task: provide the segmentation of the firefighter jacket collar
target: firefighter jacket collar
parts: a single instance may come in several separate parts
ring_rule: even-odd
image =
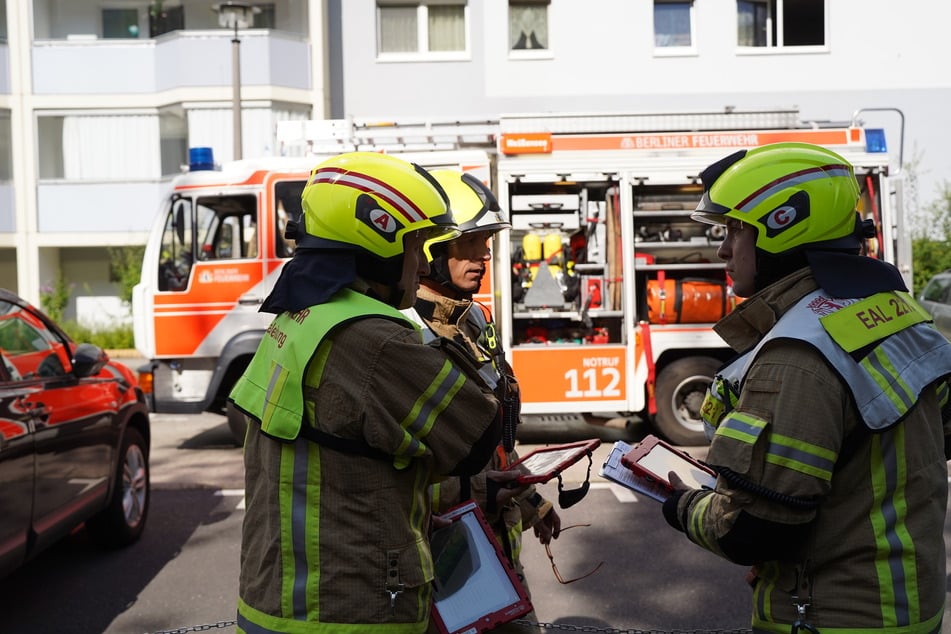
[[[904,280],[896,267],[889,263],[878,259],[839,252],[809,251],[806,256],[819,286],[836,298],[864,298],[880,292],[893,290],[908,291]]]
[[[415,307],[420,316],[428,322],[443,323],[459,327],[474,304],[469,299],[458,300],[440,295],[421,285],[417,292],[417,299]]]

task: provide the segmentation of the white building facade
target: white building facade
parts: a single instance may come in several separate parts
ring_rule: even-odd
[[[5,0],[0,14],[3,42],[0,46],[0,283],[34,302],[62,276],[73,295],[65,315],[76,318],[79,311],[116,308],[116,285],[110,280],[108,247],[143,245],[170,180],[188,161],[188,147],[212,147],[217,163],[234,157],[232,66],[235,32],[219,26],[219,18],[210,1],[151,2],[120,0]],[[312,12],[306,0],[278,0],[260,4],[249,27],[238,31],[242,106],[242,155],[247,156],[274,154],[274,131],[277,120],[325,117],[321,75],[324,61],[312,58],[322,44],[322,11]]]
[[[939,0],[577,0],[278,0],[258,3],[254,24],[238,33],[241,60],[242,154],[245,158],[280,154],[275,135],[277,121],[316,118],[498,118],[500,114],[524,112],[619,113],[797,107],[805,120],[860,120],[885,130],[896,163],[913,164],[922,206],[936,197],[938,184],[951,178],[951,132],[944,106],[951,102],[951,75],[943,67],[951,57],[951,44],[944,31],[951,18],[951,3]],[[213,147],[217,163],[234,158],[232,115],[234,32],[219,26],[213,0],[5,0],[0,17],[0,203],[0,284],[33,301],[62,274],[73,290],[67,317],[76,317],[77,300],[115,295],[106,247],[144,244],[161,198],[195,146]]]

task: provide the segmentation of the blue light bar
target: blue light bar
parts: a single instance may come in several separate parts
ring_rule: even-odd
[[[886,153],[888,152],[884,129],[865,129],[866,151],[870,153]]]
[[[189,149],[189,171],[209,171],[215,169],[213,151],[212,147],[194,147]]]

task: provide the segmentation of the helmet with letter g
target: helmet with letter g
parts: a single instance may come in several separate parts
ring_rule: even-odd
[[[430,172],[447,193],[454,218],[458,224],[461,235],[449,235],[437,236],[428,240],[424,248],[431,265],[429,278],[450,289],[456,294],[464,296],[468,294],[467,290],[459,288],[452,281],[448,266],[448,250],[450,242],[462,236],[470,236],[477,234],[487,240],[500,230],[512,228],[502,211],[495,195],[484,183],[472,174],[450,169],[440,169]]]
[[[403,292],[398,288],[401,279],[404,259],[404,237],[416,233],[425,239],[458,235],[458,229],[450,211],[446,194],[433,177],[421,167],[393,156],[371,152],[351,152],[335,156],[320,163],[312,170],[302,193],[302,218],[288,223],[285,236],[298,241],[294,258],[284,268],[279,284],[286,280],[272,302],[274,310],[292,310],[326,301],[332,294],[358,277],[387,288],[385,302],[395,305],[402,303]]]
[[[692,218],[709,224],[725,224],[731,217],[756,230],[756,291],[808,264],[806,254],[812,251],[859,252],[869,234],[869,226],[856,211],[860,194],[852,166],[840,155],[824,147],[805,143],[783,142],[736,152],[707,167],[701,174],[704,192]]]

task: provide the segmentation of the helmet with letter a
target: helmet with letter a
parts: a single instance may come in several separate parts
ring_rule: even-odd
[[[511,226],[492,191],[480,180],[470,173],[450,169],[432,170],[433,176],[447,192],[453,216],[459,226],[460,236],[443,235],[434,237],[426,242],[424,250],[431,264],[431,268],[429,278],[463,296],[468,295],[469,291],[454,284],[449,268],[449,244],[465,235],[483,244],[496,233]]]
[[[724,225],[730,217],[757,229],[755,247],[766,254],[777,255],[803,250],[817,249],[825,251],[858,251],[868,230],[856,210],[860,194],[852,166],[840,155],[824,147],[805,143],[783,142],[736,152],[711,165],[700,174],[705,193],[691,218],[707,223]]]
[[[431,175],[439,182],[448,195],[453,216],[458,224],[461,234],[484,233],[488,237],[501,230],[511,228],[511,224],[506,218],[495,195],[481,180],[469,173],[448,169],[432,170]],[[459,236],[445,235],[434,237],[427,241],[425,250],[431,262],[435,252],[441,249],[435,245],[443,244]]]
[[[443,189],[425,169],[396,157],[372,152],[353,152],[339,155],[324,161],[313,169],[302,195],[304,233],[298,241],[298,248],[356,250],[386,263],[401,262],[404,249],[403,237],[412,232],[423,232],[427,238],[456,236],[459,232],[449,209],[448,199]]]

